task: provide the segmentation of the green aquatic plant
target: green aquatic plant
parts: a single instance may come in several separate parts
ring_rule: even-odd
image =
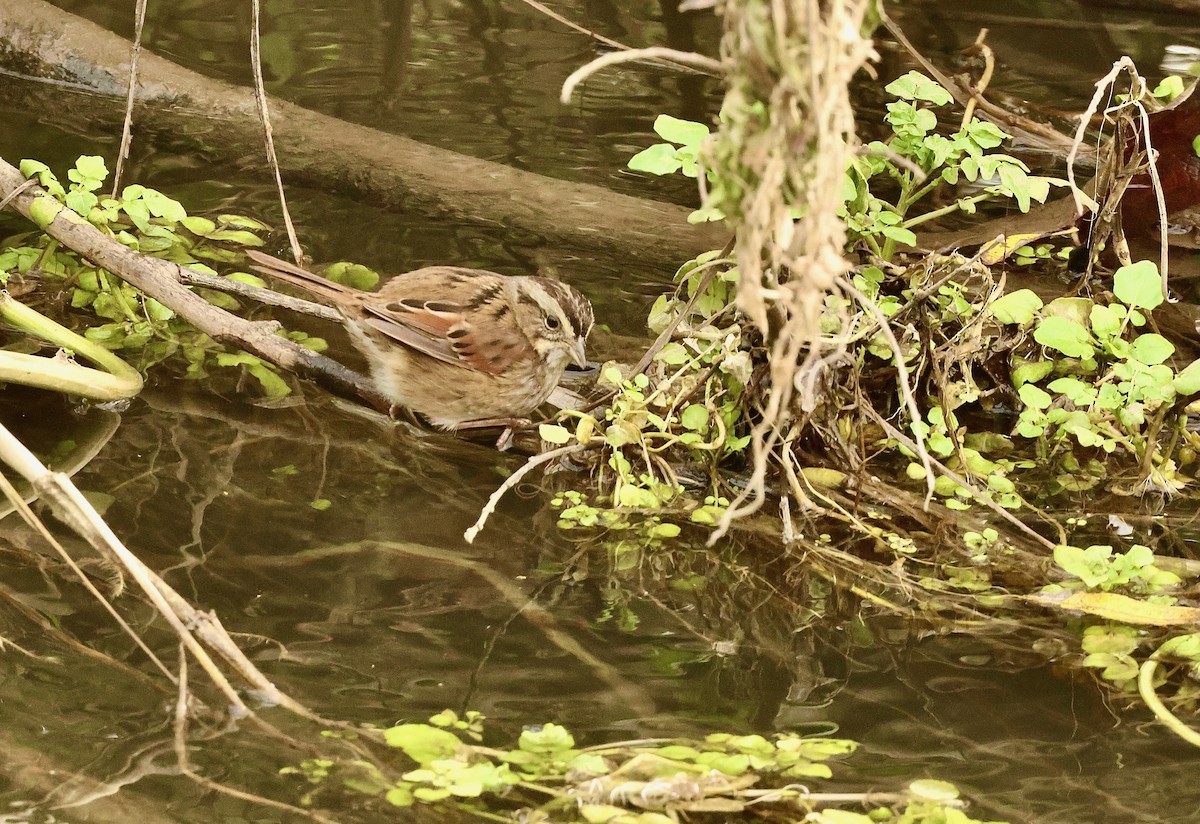
[[[1062,182],[1055,179],[1031,174],[1027,165],[1019,159],[996,151],[1010,136],[993,123],[972,117],[955,131],[945,135],[937,112],[954,100],[946,89],[918,71],[911,71],[884,87],[896,99],[888,104],[885,120],[892,133],[887,139],[869,142],[847,171],[843,213],[852,243],[858,241],[883,260],[892,260],[898,245],[913,246],[917,240],[912,228],[955,211],[973,214],[981,202],[1000,198],[1012,199],[1023,213],[1035,202],[1044,202],[1051,186]],[[916,206],[940,190],[964,183],[975,186],[977,193],[959,197],[948,205],[914,214]],[[895,194],[880,195],[876,183],[882,181],[899,190]]]
[[[768,812],[835,824],[866,822],[905,824],[973,824],[954,785],[934,780],[917,780],[896,793],[822,793],[813,786],[834,776],[829,762],[854,754],[858,746],[850,740],[781,733],[773,735],[714,733],[702,739],[651,739],[580,747],[568,729],[553,723],[525,727],[512,748],[487,747],[477,742],[486,737],[481,714],[443,711],[425,723],[403,723],[382,732],[386,745],[402,753],[408,765],[398,765],[398,775],[372,761],[313,758],[279,772],[303,778],[307,786],[301,801],[313,805],[319,792],[331,792],[338,786],[355,793],[374,796],[402,809],[422,804],[451,805],[462,812],[488,819],[601,824],[667,824],[683,816],[718,815],[722,821],[758,820]]]
[[[1159,594],[1179,584],[1181,580],[1177,575],[1160,569],[1154,563],[1154,556],[1150,548],[1143,545],[1135,545],[1123,553],[1115,552],[1111,546],[1096,545],[1080,548],[1068,545],[1059,545],[1054,552],[1055,563],[1065,572],[1078,582],[1078,587],[1106,591],[1122,588],[1137,594]],[[1071,588],[1070,582],[1064,586]]]
[[[678,172],[688,177],[698,178],[700,171],[699,165],[701,148],[710,133],[709,127],[701,123],[684,120],[667,115],[659,115],[653,125],[654,131],[667,142],[655,144],[633,156],[628,162],[629,169],[661,176]],[[703,206],[689,214],[688,222],[695,223],[724,219],[724,214],[717,207]]]
[[[1080,450],[1109,455],[1121,451],[1143,468],[1142,481],[1147,487],[1176,492],[1188,481],[1179,473],[1174,450],[1191,440],[1181,435],[1176,400],[1200,392],[1200,360],[1177,371],[1169,362],[1176,347],[1158,332],[1144,331],[1152,311],[1164,301],[1160,276],[1154,262],[1143,261],[1119,268],[1113,278],[1113,301],[1103,302],[1081,297],[1059,298],[1046,305],[1030,290],[1018,290],[991,302],[988,314],[1000,323],[1020,327],[1037,347],[1014,360],[1013,384],[1022,405],[1015,432],[1038,443],[1042,456],[1061,462],[1052,490],[1089,488],[1109,473],[1102,462],[1080,464]],[[1160,441],[1162,433],[1172,436]]]
[[[121,351],[143,370],[174,356],[182,357],[188,378],[203,378],[212,367],[245,370],[271,398],[286,395],[291,390],[274,365],[244,352],[231,353],[177,317],[174,311],[90,263],[45,234],[34,231],[11,236],[0,242],[0,278],[16,274],[37,274],[64,285],[72,308],[90,313],[96,321],[84,331],[84,337],[108,349]],[[109,172],[101,156],[81,156],[67,174],[68,184],[64,185],[44,163],[24,159],[19,168],[26,177],[36,179],[49,195],[109,236],[135,251],[164,259],[201,274],[258,286],[265,285],[258,276],[236,271],[222,276],[209,264],[228,265],[242,261],[241,248],[263,244],[257,233],[269,228],[258,220],[225,213],[213,219],[188,215],[181,203],[162,193],[138,184],[126,185],[117,198],[99,194]],[[232,296],[213,289],[198,289],[205,299],[221,308],[235,308],[239,305]],[[289,333],[292,340],[320,352],[326,342],[302,333]],[[51,209],[40,208],[52,220]]]
[[[715,523],[728,505],[728,492],[720,482],[718,467],[740,459],[750,440],[744,398],[752,373],[751,357],[743,340],[744,330],[730,306],[736,274],[716,253],[705,254],[679,268],[676,294],[661,296],[650,310],[650,329],[662,334],[670,327],[676,334],[656,349],[645,371],[627,375],[615,363],[602,367],[598,383],[610,397],[601,412],[564,412],[557,423],[541,425],[539,431],[544,441],[553,445],[575,444],[588,448],[599,492],[556,495],[555,505],[561,507],[559,525],[565,527],[596,527],[627,530],[633,524],[651,541],[676,536],[680,529],[670,520],[688,520],[704,524]],[[700,490],[686,490],[671,466],[676,461],[703,468],[713,484]]]
[[[937,113],[954,100],[946,89],[920,72],[911,71],[884,87],[895,99],[887,105],[885,120],[892,134],[886,139],[869,142],[846,171],[842,212],[852,245],[861,243],[880,259],[890,262],[899,246],[912,246],[917,242],[913,227],[956,211],[971,214],[985,201],[1008,197],[1025,213],[1033,202],[1044,202],[1052,185],[1062,185],[1061,180],[1032,174],[1024,161],[996,151],[1010,136],[990,121],[972,118],[947,135]],[[635,155],[628,164],[631,169],[658,175],[679,173],[695,178],[703,171],[714,188],[712,197],[689,217],[690,222],[724,219],[720,194],[726,187],[702,166],[702,150],[711,130],[705,125],[660,114],[653,128],[666,142],[653,145]],[[937,199],[938,192],[964,183],[974,186],[978,192],[959,197],[950,204],[915,214],[916,207],[924,201]],[[1050,246],[1023,246],[1019,253],[1026,262],[1049,257]]]

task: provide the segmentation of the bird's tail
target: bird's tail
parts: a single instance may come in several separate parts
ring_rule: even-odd
[[[356,294],[356,290],[310,272],[294,264],[253,249],[247,249],[246,255],[254,264],[250,268],[265,275],[301,288],[315,295],[326,299],[335,305],[343,304]]]

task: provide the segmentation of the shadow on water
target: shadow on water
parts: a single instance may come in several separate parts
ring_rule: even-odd
[[[519,461],[487,447],[379,422],[307,388],[282,405],[259,403],[253,386],[190,384],[162,369],[76,481],[106,506],[112,527],[179,591],[220,616],[274,681],[323,716],[379,725],[424,718],[443,708],[482,710],[507,735],[530,723],[557,720],[587,743],[638,736],[781,730],[835,732],[865,745],[837,774],[847,788],[888,787],[925,775],[951,780],[978,803],[972,814],[1018,822],[1195,821],[1200,813],[1187,791],[1197,759],[1136,710],[1107,706],[1092,682],[1046,663],[1054,656],[1021,630],[985,635],[967,626],[925,627],[866,612],[816,575],[772,577],[781,548],[748,539],[708,549],[698,529],[667,551],[560,531],[541,480],[508,497],[474,546],[461,539],[488,496]],[[557,84],[592,53],[585,40],[515,4],[346,0],[321,4],[269,3],[264,47],[272,92],[315,109],[546,174],[691,202],[686,185],[645,181],[619,172],[628,157],[654,140],[648,125],[658,111],[697,119],[716,107],[712,86],[637,68],[598,77],[570,109],[556,103]],[[18,813],[59,782],[38,772],[43,761],[96,778],[132,780],[125,794],[148,799],[166,821],[275,820],[274,812],[207,795],[171,773],[169,695],[135,673],[86,659],[28,620],[29,613],[140,670],[146,665],[77,584],[47,575],[22,551],[38,542],[10,516],[0,546],[7,563],[0,634],[42,658],[9,651],[0,661],[0,727],[9,752],[0,795]],[[671,273],[600,259],[487,227],[382,212],[317,192],[292,190],[292,206],[306,247],[320,260],[351,258],[388,271],[445,261],[521,274],[551,266],[589,294],[615,339],[643,336],[641,318]],[[989,24],[1008,88],[1078,106],[1128,37],[1034,20],[984,19],[991,4],[917,4],[906,6],[903,20],[924,47],[949,54]],[[239,5],[189,0],[151,6],[147,46],[190,67],[241,84],[247,12]],[[260,180],[136,141],[129,178],[170,192],[196,213],[217,209],[276,217],[273,194]],[[714,46],[718,26],[707,16],[679,15],[668,4],[582,2],[562,12],[629,45]],[[10,387],[0,397],[2,418],[44,455],[64,455],[112,415]],[[208,775],[279,798],[295,797],[275,747],[245,730],[196,742],[195,762]],[[0,143],[5,158],[37,157],[60,169],[80,153],[112,153],[113,135],[69,134],[38,126],[28,113],[10,112]],[[128,35],[129,10],[105,3],[63,0],[57,4]],[[171,661],[174,641],[144,614],[155,650]],[[107,790],[77,777],[69,788],[89,798]],[[339,810],[346,820],[373,820],[378,808]],[[340,334],[325,329],[338,355],[353,358]],[[1148,39],[1142,57],[1152,64],[1157,48]],[[25,230],[6,216],[0,232]]]

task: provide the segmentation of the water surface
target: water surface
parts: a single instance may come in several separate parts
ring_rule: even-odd
[[[821,581],[774,582],[784,602],[765,604],[729,582],[728,569],[764,570],[784,550],[758,542],[705,549],[703,532],[685,532],[685,550],[618,565],[609,540],[559,531],[546,492],[532,485],[506,500],[474,546],[461,539],[490,493],[521,461],[481,445],[382,424],[306,386],[293,404],[263,404],[253,385],[190,383],[166,368],[151,375],[151,390],[121,414],[116,432],[76,481],[110,501],[105,515],[127,544],[195,604],[216,611],[279,686],[324,716],[380,725],[422,718],[445,707],[482,710],[505,738],[531,722],[558,721],[589,743],[641,735],[700,735],[714,731],[834,731],[864,744],[839,773],[846,788],[889,788],[926,775],[956,782],[976,803],[972,814],[1015,822],[1196,821],[1200,804],[1189,792],[1197,758],[1135,707],[1110,706],[1089,679],[1045,663],[1030,632],[927,631],[853,605],[812,618]],[[568,107],[556,102],[561,79],[596,52],[588,41],[518,3],[358,0],[304,4],[278,0],[264,4],[264,47],[271,93],[320,111],[538,173],[682,203],[695,200],[687,182],[649,180],[621,171],[627,157],[652,142],[653,116],[710,117],[720,103],[711,84],[635,66],[601,75]],[[170,772],[170,696],[123,671],[84,659],[46,638],[13,611],[0,633],[57,660],[35,660],[10,652],[0,662],[0,723],[14,756],[0,775],[0,796],[19,812],[49,789],[33,777],[38,759],[100,779],[146,772],[122,794],[169,821],[279,820],[275,812],[208,794]],[[525,274],[549,265],[592,297],[600,321],[619,337],[645,339],[641,318],[673,272],[507,235],[503,229],[386,211],[296,186],[289,194],[303,243],[316,260],[352,258],[389,272],[441,261]],[[994,3],[907,3],[898,18],[931,57],[948,61],[985,25],[1002,66],[992,87],[1070,111],[1085,104],[1094,81],[1125,49],[1152,68],[1166,44],[1197,39],[1188,22],[1057,2],[1011,4],[998,18]],[[151,4],[147,48],[210,76],[245,84],[247,12],[241,5],[186,0]],[[278,220],[271,189],[261,175],[138,141],[128,176],[183,200],[192,212],[235,211]],[[22,603],[105,652],[149,673],[141,657],[74,583],[48,582],[15,550],[4,581]],[[709,15],[672,16],[665,4],[588,2],[555,6],[581,24],[633,46],[668,42],[714,50],[719,24]],[[276,775],[281,751],[245,731],[196,741],[196,765],[215,778],[291,801],[299,790]],[[4,420],[44,451],[107,426],[112,414],[9,388],[2,404]],[[80,153],[113,154],[114,134],[47,128],[30,112],[8,111],[0,145],[4,158],[36,157],[62,170]],[[62,0],[59,5],[125,35],[131,33],[131,10],[108,3]],[[147,623],[151,644],[171,663],[175,651],[168,633]],[[14,548],[37,544],[10,516],[5,537]],[[379,820],[378,807],[337,810],[346,820]],[[337,331],[324,329],[339,356],[354,357]],[[529,621],[529,603],[546,610],[548,621]],[[885,48],[885,67],[899,67],[894,49]],[[5,216],[3,233],[23,229]]]

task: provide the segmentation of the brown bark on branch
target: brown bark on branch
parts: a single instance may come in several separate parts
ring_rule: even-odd
[[[327,189],[348,190],[384,206],[412,208],[462,219],[491,222],[621,256],[672,262],[724,245],[727,233],[717,225],[690,226],[686,222],[687,208],[623,195],[598,186],[562,181],[422,144],[416,141],[333,118],[274,98],[269,100],[276,149],[286,178]],[[131,44],[115,34],[39,0],[0,0],[0,67],[75,82],[124,100]],[[144,51],[140,58],[135,126],[186,136],[200,128],[208,132],[205,151],[233,161],[261,155],[262,132],[251,90],[210,79]],[[122,113],[116,102],[100,101],[104,116],[118,121]]]
[[[47,194],[40,186],[26,187],[11,200],[10,206],[42,227],[45,232],[86,259],[111,272],[174,311],[198,329],[214,339],[259,356],[287,371],[313,380],[334,392],[356,398],[381,411],[389,411],[390,403],[365,377],[328,358],[311,351],[275,334],[279,327],[276,322],[254,322],[233,315],[210,304],[181,284],[183,269],[176,264],[137,253],[105,234]],[[0,201],[7,198],[27,183],[18,170],[0,159]],[[52,214],[54,219],[43,226],[46,218]],[[35,210],[41,221],[30,212]]]

